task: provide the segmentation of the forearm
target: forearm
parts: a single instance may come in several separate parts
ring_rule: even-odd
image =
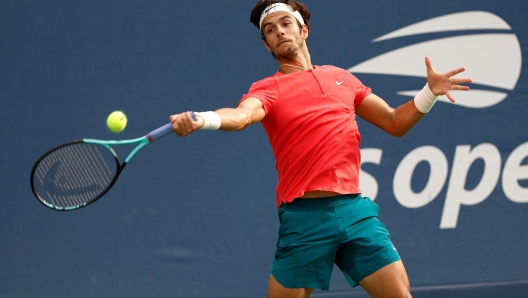
[[[419,111],[416,107],[414,100],[412,100],[400,106],[391,113],[391,124],[387,127],[386,131],[390,134],[394,136],[401,137],[403,136],[422,119],[425,114]]]
[[[219,129],[225,131],[235,131],[242,130],[249,126],[252,122],[251,116],[251,112],[243,109],[225,108],[214,111],[219,115],[221,120],[221,124]]]
[[[195,131],[203,129],[230,131],[236,131],[241,130],[252,124],[260,121],[264,118],[265,114],[261,101],[255,98],[249,97],[239,104],[237,108],[222,108],[215,111],[198,112],[194,112],[195,118],[193,118],[191,112],[186,112],[178,114],[172,115],[169,118],[173,125],[174,132],[179,136],[186,136]]]
[[[370,94],[365,98],[361,104],[356,107],[356,114],[368,122],[378,127],[391,135],[400,137],[406,134],[425,114],[418,110],[413,100],[407,102],[395,109],[390,107],[384,100],[374,94]]]
[[[235,131],[242,130],[252,124],[260,121],[264,118],[265,114],[261,101],[255,98],[248,98],[239,104],[237,108],[222,108],[217,110],[213,113],[216,118],[214,122],[218,124],[214,129],[219,129],[225,131]]]
[[[445,94],[450,101],[455,102],[450,94],[450,90],[470,90],[467,86],[457,85],[464,83],[471,83],[472,80],[468,78],[450,78],[463,71],[465,68],[459,68],[443,74],[436,73],[433,69],[429,58],[426,57],[427,76],[428,81],[422,90],[418,93],[414,99],[402,105],[396,109],[391,108],[384,100],[374,94],[368,94],[356,108],[356,114],[370,123],[382,129],[392,135],[400,137],[406,134],[412,127],[418,123],[425,114],[432,108],[436,101],[438,96]]]

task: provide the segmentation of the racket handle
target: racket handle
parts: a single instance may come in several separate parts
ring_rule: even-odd
[[[173,132],[172,125],[172,123],[169,123],[147,134],[147,138],[149,139],[149,142],[152,142],[161,138]]]
[[[172,123],[169,123],[149,133],[147,137],[151,143],[152,142],[161,138],[173,132],[172,125]],[[198,121],[193,111],[190,111],[190,114],[194,121]]]

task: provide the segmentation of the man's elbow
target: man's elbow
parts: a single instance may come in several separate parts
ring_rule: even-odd
[[[252,124],[251,117],[251,116],[248,112],[244,112],[239,114],[236,120],[237,125],[236,126],[236,130],[243,130],[247,128],[248,126]]]
[[[398,132],[391,135],[397,137],[399,137],[400,138],[404,136],[407,132]]]
[[[398,129],[393,129],[388,131],[387,131],[391,136],[398,137],[400,138],[407,134],[407,132],[410,130]]]

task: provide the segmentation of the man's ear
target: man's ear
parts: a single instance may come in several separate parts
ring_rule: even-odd
[[[306,40],[307,40],[309,33],[308,28],[306,24],[304,24],[303,26],[302,24],[301,34],[303,39]]]

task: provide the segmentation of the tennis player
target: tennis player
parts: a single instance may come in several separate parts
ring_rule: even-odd
[[[472,82],[466,78],[450,78],[465,70],[461,68],[442,74],[434,71],[430,59],[426,57],[427,83],[414,99],[394,109],[346,70],[332,66],[317,66],[312,64],[306,41],[310,31],[310,13],[302,3],[291,0],[259,0],[251,13],[251,22],[260,30],[264,47],[275,57],[279,70],[274,75],[254,83],[235,108],[223,108],[215,111],[197,112],[197,121],[193,121],[189,112],[169,116],[177,136],[184,136],[201,129],[232,131],[242,130],[252,124],[261,122],[267,134],[275,156],[278,175],[276,198],[280,223],[279,235],[268,287],[268,297],[308,297],[315,288],[327,290],[334,263],[338,266],[352,286],[360,285],[373,297],[410,297],[410,285],[405,268],[384,224],[378,220],[379,206],[370,199],[361,195],[359,187],[360,155],[360,136],[355,119],[356,115],[394,136],[402,137],[431,109],[439,95],[446,95],[453,102],[450,90],[470,90],[467,86],[459,85]]]

